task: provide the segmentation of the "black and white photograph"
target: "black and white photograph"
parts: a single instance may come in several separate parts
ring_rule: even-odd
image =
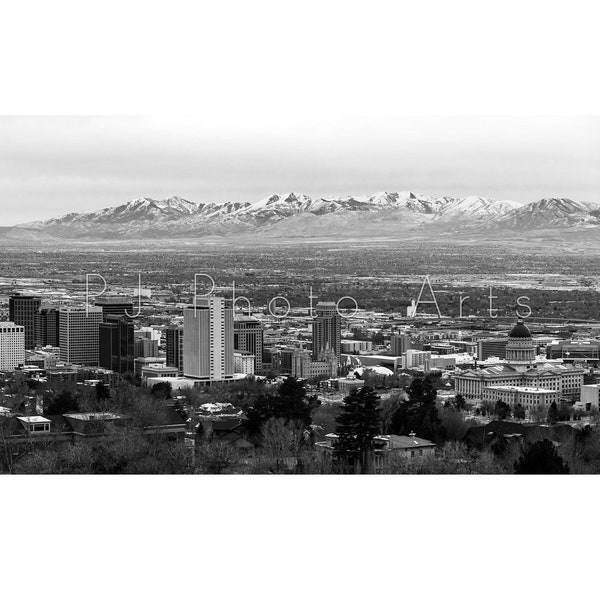
[[[598,536],[593,509],[600,469],[600,100],[595,74],[598,40],[591,4],[443,4],[310,2],[305,6],[274,2],[207,4],[111,3],[88,8],[69,1],[7,10],[1,26],[6,67],[0,113],[0,486],[17,551],[5,566],[10,574],[43,534],[41,555],[62,554],[62,565],[24,574],[40,580],[71,570],[82,579],[65,597],[178,597],[190,593],[273,598],[336,594],[345,598],[400,594],[503,597],[519,588],[527,596],[556,597],[591,592],[592,554],[579,539]],[[94,586],[89,579],[113,564],[118,575]],[[529,568],[514,552],[535,539]],[[552,563],[564,565],[560,582],[549,581]],[[560,550],[578,548],[570,569]]]
[[[2,120],[3,195],[13,200],[5,209],[0,241],[3,259],[0,364],[2,371],[2,465],[4,473],[103,474],[600,474],[600,245],[600,197],[600,117],[392,117],[369,122],[371,140],[363,140],[362,123],[330,123],[309,132],[263,132],[259,153],[254,150],[254,133],[208,131],[199,118],[7,117]]]

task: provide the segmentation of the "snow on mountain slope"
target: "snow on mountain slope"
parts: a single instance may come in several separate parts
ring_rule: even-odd
[[[509,212],[497,220],[496,226],[520,229],[560,228],[569,227],[594,226],[600,224],[599,206],[591,203],[585,203],[564,198],[544,198],[544,199],[521,206]]]
[[[511,201],[497,201],[482,197],[470,196],[446,204],[436,213],[436,218],[445,220],[454,218],[483,219],[493,219],[503,216],[521,206],[519,203]]]
[[[122,205],[85,213],[72,213],[57,218],[26,224],[19,227],[43,231],[59,238],[85,238],[89,239],[187,237],[209,234],[227,235],[260,230],[269,235],[313,235],[318,232],[340,235],[352,229],[370,231],[372,235],[380,231],[422,230],[428,227],[437,233],[482,228],[504,227],[512,229],[527,228],[557,228],[600,224],[600,210],[597,206],[560,198],[546,199],[526,205],[475,196],[463,198],[433,197],[406,192],[382,192],[368,196],[314,197],[293,193],[270,196],[254,203],[238,202],[199,204],[175,196],[162,200],[140,198]]]

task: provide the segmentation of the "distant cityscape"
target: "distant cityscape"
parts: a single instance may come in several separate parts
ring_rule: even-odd
[[[420,290],[401,311],[381,312],[362,308],[352,296],[323,301],[310,291],[306,306],[291,305],[285,296],[276,296],[259,306],[244,296],[231,300],[236,288],[178,299],[165,286],[149,284],[137,291],[120,284],[96,296],[78,279],[60,284],[42,279],[6,280],[2,287],[4,320],[0,324],[1,416],[5,472],[73,472],[65,453],[73,446],[88,456],[125,436],[149,452],[149,447],[178,460],[150,465],[128,455],[122,472],[268,472],[373,472],[377,473],[462,472],[512,472],[533,442],[551,442],[550,451],[577,473],[597,468],[592,460],[563,455],[581,436],[595,430],[600,408],[600,322],[552,323],[533,317],[528,298],[520,297],[513,313],[500,319],[490,303],[487,316],[443,317],[429,277],[422,277]],[[369,396],[377,405],[365,448],[349,448],[343,415],[348,402],[368,401]],[[82,472],[115,468],[90,462]],[[464,451],[466,459],[448,457]],[[481,457],[493,457],[488,465]]]

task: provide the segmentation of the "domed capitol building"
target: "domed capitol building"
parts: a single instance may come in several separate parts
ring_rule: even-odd
[[[531,408],[539,405],[548,406],[553,402],[578,400],[584,376],[584,369],[568,364],[536,362],[536,347],[530,330],[520,318],[509,334],[506,349],[506,359],[496,365],[480,369],[471,369],[455,375],[455,391],[469,401],[496,401],[501,400],[509,404],[520,404],[526,408]]]

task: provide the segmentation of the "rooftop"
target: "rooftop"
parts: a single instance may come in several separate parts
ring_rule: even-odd
[[[49,423],[52,422],[48,419],[44,417],[40,416],[23,416],[21,417],[17,417],[18,420],[24,423]]]
[[[63,416],[68,417],[76,420],[83,421],[96,421],[100,420],[104,421],[109,420],[114,420],[122,418],[121,416],[113,413],[103,412],[89,412],[87,413],[68,413]]]
[[[531,333],[527,326],[524,323],[523,319],[518,319],[517,324],[513,328],[509,334],[509,337],[514,338],[532,338]]]
[[[391,435],[380,435],[375,437],[374,440],[381,440],[389,442],[392,448],[407,448],[430,447],[437,445],[432,441],[417,437],[414,435],[402,436],[393,434]]]
[[[553,394],[557,393],[555,390],[544,388],[524,386],[489,386],[484,389],[490,389],[504,391],[513,391],[527,393],[534,393]]]

